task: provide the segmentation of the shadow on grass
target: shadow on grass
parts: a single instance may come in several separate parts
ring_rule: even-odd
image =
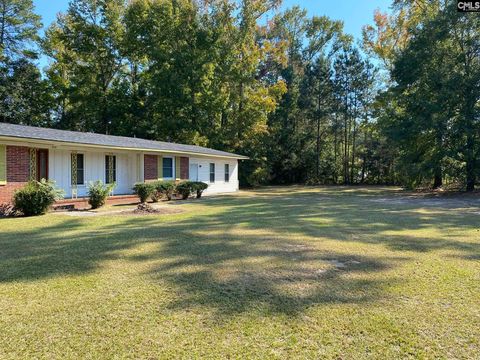
[[[231,196],[207,199],[199,204],[208,208],[222,208],[220,212],[183,218],[170,218],[160,221],[154,217],[136,218],[123,217],[111,225],[92,226],[89,219],[66,219],[53,226],[40,227],[33,231],[1,231],[0,236],[0,282],[31,281],[59,276],[89,274],[106,260],[113,260],[120,256],[120,252],[144,244],[156,245],[148,254],[130,255],[127,260],[133,262],[152,262],[147,274],[152,280],[165,282],[177,294],[170,306],[175,309],[187,309],[197,305],[210,307],[222,313],[237,313],[256,308],[278,313],[297,314],[314,304],[329,303],[367,303],[379,301],[390,287],[403,280],[392,277],[388,270],[408,260],[408,252],[422,253],[444,249],[458,252],[466,259],[477,258],[480,248],[478,243],[461,241],[451,238],[457,229],[475,229],[475,219],[448,210],[460,209],[461,205],[452,204],[447,208],[437,208],[435,217],[418,212],[419,204],[407,203],[402,205],[368,201],[380,197],[394,198],[387,189],[375,192],[370,189],[327,189],[320,192],[308,188],[295,191],[282,189],[273,193],[266,190],[253,192],[251,196]],[[383,246],[390,250],[389,256],[347,255],[341,251],[343,242],[356,242]],[[449,235],[420,237],[409,235],[413,231],[431,228],[449,230]],[[317,241],[336,241],[335,249],[314,246]],[[400,235],[388,232],[403,231]]]

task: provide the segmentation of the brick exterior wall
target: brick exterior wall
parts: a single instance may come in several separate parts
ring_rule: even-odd
[[[189,178],[189,158],[187,157],[181,157],[180,160],[180,178],[183,180],[188,180]]]
[[[158,157],[155,155],[146,155],[148,154],[144,155],[144,177],[145,181],[152,180],[157,180],[158,176]]]
[[[9,203],[11,202],[14,191],[24,186],[27,181],[28,183],[29,175],[29,147],[11,146],[7,146],[7,151],[6,155],[7,161],[7,184],[3,186],[0,184],[0,204],[5,203]]]

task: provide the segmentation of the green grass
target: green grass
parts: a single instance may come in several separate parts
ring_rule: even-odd
[[[185,213],[162,216],[118,216],[72,217],[53,213],[42,217],[0,220],[0,358],[96,359],[105,358],[322,358],[343,359],[380,358],[480,358],[480,211],[478,198],[456,197],[428,199],[413,197],[394,189],[325,187],[321,188],[274,188],[169,205],[183,207]]]

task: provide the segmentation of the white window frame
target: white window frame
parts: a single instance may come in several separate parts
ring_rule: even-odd
[[[209,183],[214,184],[216,181],[216,163],[214,162],[209,162],[209,173],[208,171],[209,175]],[[213,168],[214,181],[211,181],[211,174],[212,174],[211,170],[211,166],[212,164],[214,165]]]
[[[103,157],[103,170],[104,180],[104,184],[109,185],[114,183],[108,183],[107,184],[106,167],[106,157],[109,156],[114,156],[115,158],[115,166],[114,171],[115,169],[114,175],[115,181],[113,182],[118,184],[118,155],[115,153],[105,153]]]
[[[83,152],[72,152],[70,153],[74,153],[77,155],[83,155],[83,184],[76,184],[76,188],[77,187],[86,187],[87,181],[86,182],[87,177],[86,162],[86,154]],[[74,187],[75,185],[73,184],[72,183],[72,177],[71,172],[72,168],[72,164],[71,155],[70,158],[70,187]],[[78,169],[78,158],[77,160],[77,171]]]
[[[162,159],[162,169],[163,179],[166,180],[174,180],[175,178],[175,157],[171,156],[163,156]],[[172,177],[166,177],[164,172],[163,163],[163,161],[166,159],[171,159],[172,161]]]
[[[231,174],[230,169],[230,164],[228,163],[224,163],[224,183],[230,183]],[[228,166],[228,180],[225,180],[225,175],[227,175],[227,172],[225,171]]]

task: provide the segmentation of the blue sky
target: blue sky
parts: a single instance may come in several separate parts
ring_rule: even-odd
[[[391,0],[290,0],[284,0],[282,8],[286,8],[298,5],[303,8],[307,9],[309,16],[318,15],[326,15],[337,20],[343,20],[345,32],[354,36],[355,38],[360,39],[362,26],[366,24],[372,23],[374,10],[378,8],[384,11],[388,11]],[[42,21],[45,27],[55,20],[56,14],[66,10],[68,5],[69,0],[33,0],[37,13],[42,16]],[[45,65],[45,62],[42,58],[41,65]]]
[[[335,20],[342,20],[344,23],[344,31],[358,39],[361,39],[361,30],[364,25],[373,23],[373,13],[375,9],[379,9],[383,11],[388,11],[392,0],[302,0],[284,0],[282,8],[286,8],[298,5],[308,11],[309,16],[318,15],[326,15]]]
[[[353,35],[358,38],[361,34],[361,29],[363,25],[372,22],[373,16],[373,11],[377,8],[383,10],[387,10],[392,0],[305,0],[301,1],[297,0],[284,0],[283,7],[285,8],[298,5],[308,10],[310,16],[315,15],[326,15],[334,19],[339,19],[344,21],[345,25],[345,31]],[[46,26],[52,22],[58,12],[65,11],[68,5],[69,0],[33,0],[34,4],[36,8],[36,12],[42,16],[44,26]]]

